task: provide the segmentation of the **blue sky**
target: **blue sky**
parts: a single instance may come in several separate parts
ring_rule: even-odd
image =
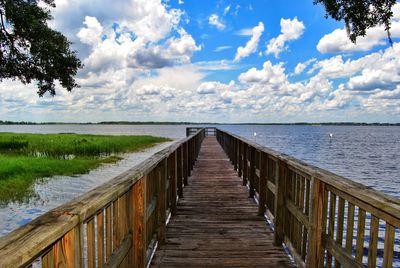
[[[82,86],[69,93],[59,87],[56,96],[37,97],[35,85],[23,85],[17,81],[3,81],[0,85],[0,120],[34,121],[95,122],[112,120],[149,121],[250,122],[320,122],[335,121],[400,122],[400,17],[400,4],[395,4],[392,25],[393,48],[388,44],[386,33],[381,26],[370,29],[366,37],[360,38],[355,46],[347,38],[343,23],[324,18],[325,12],[321,5],[313,5],[313,0],[253,1],[126,0],[116,0],[99,3],[95,0],[56,0],[57,7],[51,10],[54,18],[49,25],[65,34],[70,40],[85,66],[78,74],[77,81]]]

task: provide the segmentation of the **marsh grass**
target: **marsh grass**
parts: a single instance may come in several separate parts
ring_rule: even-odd
[[[133,152],[153,146],[158,143],[168,141],[168,139],[164,138],[149,136],[113,136],[91,135],[67,134],[30,134],[0,133],[0,206],[11,201],[20,201],[30,194],[33,183],[39,178],[50,177],[56,175],[72,175],[85,173],[105,163],[112,163],[121,159],[118,155],[122,153]]]

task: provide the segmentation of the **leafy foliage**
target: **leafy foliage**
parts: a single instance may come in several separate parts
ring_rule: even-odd
[[[34,79],[38,84],[38,93],[40,97],[47,92],[55,96],[55,81],[58,80],[62,86],[69,91],[78,86],[75,81],[74,77],[79,69],[82,65],[75,52],[70,50],[70,43],[64,35],[52,29],[47,25],[47,21],[51,19],[50,11],[48,8],[55,7],[54,0],[0,0],[0,14],[1,18],[0,25],[0,81],[7,78],[18,79],[24,83],[31,83]]]
[[[334,19],[339,21],[344,20],[349,38],[355,44],[357,36],[366,36],[366,29],[379,25],[384,25],[388,35],[389,42],[392,43],[390,35],[390,21],[393,14],[391,9],[396,2],[396,0],[314,0],[314,4],[323,4],[327,13],[326,17],[330,16]]]

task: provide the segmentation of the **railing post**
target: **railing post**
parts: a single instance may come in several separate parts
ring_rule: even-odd
[[[243,179],[242,183],[244,187],[245,186],[247,185],[248,173],[248,148],[247,144],[243,142]]]
[[[276,183],[275,208],[275,219],[274,226],[275,224],[274,242],[276,246],[281,246],[284,240],[285,219],[286,211],[286,189],[287,165],[283,160],[278,160],[276,164],[277,176]]]
[[[133,235],[134,263],[133,267],[138,267],[142,268],[146,266],[146,234],[145,209],[145,202],[146,186],[145,188],[146,181],[146,177],[142,177],[133,187],[132,196],[133,202],[134,213],[133,220],[134,218],[133,227],[134,232]]]
[[[183,147],[182,145],[178,147],[177,152],[177,190],[179,198],[183,198],[183,174],[184,172],[182,162]]]
[[[78,267],[82,265],[82,248],[80,242],[80,234],[79,225],[72,229],[62,237],[59,241],[54,244],[52,248],[42,259],[42,267],[54,267],[60,265],[64,267]]]
[[[232,137],[233,154],[233,160],[234,170],[237,170],[238,169],[237,164],[237,139],[234,137]]]
[[[177,211],[177,153],[179,150],[177,149],[171,154],[170,159],[170,180],[171,186],[170,184],[171,190],[171,215],[174,216],[176,215]]]
[[[192,139],[188,140],[187,145],[187,173],[189,178],[191,175],[192,158],[192,152],[191,148],[192,140],[190,140]]]
[[[243,164],[243,160],[242,156],[243,152],[243,148],[242,141],[238,140],[238,176],[241,177],[242,177]]]
[[[186,142],[182,145],[183,147],[183,154],[182,158],[183,162],[183,182],[185,186],[188,185],[188,142]]]
[[[259,160],[260,164],[259,167],[260,172],[259,181],[259,206],[258,213],[259,217],[264,215],[266,210],[265,206],[266,202],[267,182],[267,178],[266,174],[267,174],[266,170],[267,166],[267,154],[261,151],[260,154]]]
[[[196,140],[194,137],[192,140],[191,153],[192,157],[191,158],[192,162],[191,160],[191,169],[192,171],[195,163],[196,157],[196,152],[195,154],[196,150],[196,146],[195,142]]]
[[[157,226],[158,226],[157,230],[158,242],[161,244],[165,244],[166,232],[166,180],[167,174],[166,163],[167,159],[165,157],[160,163],[158,169],[159,169],[157,173],[158,181],[158,185],[157,208]]]
[[[256,165],[255,160],[255,156],[256,150],[253,146],[249,147],[250,158],[249,183],[249,198],[253,198],[255,194],[255,182],[254,184],[255,178],[255,167]]]
[[[311,192],[310,205],[311,209],[309,218],[310,228],[308,236],[308,251],[306,263],[308,267],[323,267],[324,263],[323,233],[324,233],[326,222],[326,215],[327,211],[326,207],[327,201],[327,197],[325,191],[325,184],[317,178],[312,177],[311,182]]]

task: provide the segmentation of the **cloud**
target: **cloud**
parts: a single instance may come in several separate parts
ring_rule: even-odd
[[[200,94],[204,95],[209,94],[214,94],[218,92],[218,90],[221,94],[224,91],[228,91],[234,87],[235,85],[234,81],[232,81],[228,84],[224,84],[216,81],[212,81],[208,82],[203,82],[197,89],[197,93]]]
[[[230,11],[231,5],[229,5],[225,7],[224,10],[223,14],[224,16]]]
[[[395,89],[400,83],[400,43],[395,43],[392,47],[387,49],[382,53],[374,53],[368,58],[373,60],[366,61],[369,63],[363,65],[359,67],[360,74],[351,77],[348,82],[347,85],[350,90],[357,91],[389,90]]]
[[[251,28],[245,28],[240,30],[239,30],[235,32],[235,35],[244,36],[252,36],[253,34],[253,29]]]
[[[228,50],[232,48],[232,46],[220,46],[216,48],[212,51],[216,52],[220,52],[226,50]]]
[[[82,43],[88,44],[91,48],[90,54],[83,61],[85,65],[84,72],[97,72],[97,71],[111,68],[118,69],[128,68],[143,69],[149,69],[160,68],[177,64],[189,63],[191,57],[194,52],[199,51],[201,47],[197,46],[193,37],[182,28],[176,30],[177,37],[172,36],[164,41],[164,44],[159,45],[142,38],[132,38],[132,33],[126,28],[118,27],[112,32],[105,36],[106,31],[96,18],[87,16],[84,23],[85,27],[81,28],[77,35]]]
[[[95,17],[86,16],[84,21],[83,24],[86,25],[86,28],[81,28],[77,35],[81,42],[85,44],[92,45],[96,45],[101,41],[101,37],[103,33],[103,27]]]
[[[274,65],[269,61],[263,63],[263,68],[260,70],[258,70],[254,67],[245,72],[240,74],[238,78],[240,82],[245,83],[255,83],[270,84],[274,84],[285,83],[286,79],[287,79],[284,68],[282,63]]]
[[[51,11],[54,18],[52,22],[53,26],[67,35],[72,41],[76,40],[75,36],[81,26],[81,23],[89,13],[91,17],[95,17],[103,25],[111,25],[117,21],[121,28],[126,28],[124,31],[133,33],[136,37],[148,42],[157,42],[164,38],[178,25],[184,12],[179,9],[169,8],[159,0],[150,0],[146,1],[140,0],[119,0],[102,2],[101,5],[95,0],[71,0],[67,1],[61,0],[56,0],[57,8]]]
[[[238,3],[235,7],[235,11],[231,13],[234,15],[237,16],[239,13],[239,11],[241,7]]]
[[[210,16],[208,21],[210,25],[216,27],[219,31],[220,29],[220,31],[225,29],[226,27],[226,26],[222,21],[217,14],[214,14],[210,15]]]
[[[336,29],[332,32],[323,36],[319,41],[317,45],[317,50],[321,53],[346,53],[358,51],[368,51],[376,46],[383,45],[387,44],[387,33],[384,28],[384,26],[377,26],[372,28],[367,29],[366,36],[358,37],[356,44],[352,43],[349,39],[347,35],[346,29]],[[393,7],[393,14],[390,32],[392,37],[395,38],[400,37],[400,3],[396,3]]]
[[[216,92],[216,90],[213,84],[214,83],[219,83],[217,82],[203,82],[197,89],[197,93],[200,94],[204,94],[202,95],[209,94],[215,94]]]
[[[281,34],[277,37],[271,39],[267,46],[266,54],[274,54],[275,57],[278,58],[280,53],[288,49],[285,42],[296,40],[300,38],[304,31],[305,27],[302,21],[299,21],[296,16],[294,19],[281,19],[280,23],[281,29]]]
[[[140,0],[116,1],[99,6],[95,0],[72,0],[61,2],[57,0],[58,5],[55,15],[58,27],[72,25],[67,31],[73,35],[75,44],[85,65],[76,80],[82,86],[69,93],[57,86],[57,93],[55,97],[46,96],[37,98],[35,85],[24,85],[16,81],[4,80],[1,85],[0,104],[0,115],[5,119],[43,121],[55,121],[148,120],[165,121],[170,120],[183,121],[256,122],[348,120],[349,116],[363,120],[371,120],[370,114],[381,120],[398,121],[400,113],[400,46],[397,42],[392,47],[357,58],[336,55],[318,60],[312,59],[299,63],[294,70],[286,70],[286,63],[266,60],[262,66],[249,66],[230,60],[221,60],[192,62],[193,54],[203,48],[185,28],[184,11],[172,9],[166,5],[167,1],[143,0],[143,10],[137,10]],[[243,29],[238,33],[250,37],[242,52],[256,53],[258,41],[254,39],[253,29]],[[287,44],[296,34],[283,29],[281,34],[286,36],[280,49],[287,49]],[[291,73],[302,74],[301,82],[292,82],[290,78]],[[234,79],[228,82],[213,81],[213,77]],[[230,46],[222,46],[215,49],[222,51]],[[155,25],[145,25],[153,20]],[[233,4],[229,14],[235,11]],[[136,29],[141,25],[145,28]]]
[[[316,58],[314,58],[307,60],[308,61],[298,63],[295,68],[294,73],[295,75],[299,75],[300,74],[312,63],[316,61]]]
[[[224,71],[228,70],[232,70],[237,69],[239,68],[238,64],[233,63],[232,61],[226,60],[216,60],[214,61],[202,61],[194,63],[192,64],[194,65],[202,71],[217,71],[224,70]]]
[[[245,46],[243,48],[242,46],[238,47],[234,60],[234,61],[238,61],[242,58],[246,57],[255,52],[256,52],[260,38],[264,30],[264,25],[262,22],[258,22],[260,23],[252,29],[252,35],[251,39],[247,42]]]

